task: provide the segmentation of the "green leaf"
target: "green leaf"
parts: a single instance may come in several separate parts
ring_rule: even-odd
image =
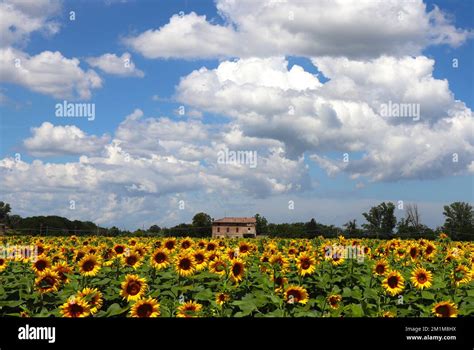
[[[104,315],[104,316],[109,317],[113,316],[120,315],[128,311],[128,307],[122,308],[119,304],[115,303],[111,305],[110,305],[105,314]]]

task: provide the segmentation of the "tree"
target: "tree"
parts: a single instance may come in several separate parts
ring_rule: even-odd
[[[375,233],[377,238],[381,235],[388,235],[392,234],[393,230],[396,225],[397,221],[394,214],[395,206],[392,202],[387,203],[383,202],[378,205],[379,206],[372,207],[368,213],[361,214],[364,216],[368,223],[361,225],[370,233]]]
[[[207,214],[203,212],[202,212],[195,214],[192,220],[192,225],[196,227],[211,227],[212,223],[212,218]]]
[[[406,219],[409,224],[413,227],[418,228],[421,226],[421,217],[418,210],[417,204],[408,204],[406,208]]]
[[[186,235],[188,235],[198,237],[204,237],[211,236],[211,233],[212,219],[209,215],[203,212],[199,212],[201,213],[198,213],[193,217],[191,229],[187,230]],[[183,233],[186,231],[182,231]]]
[[[452,238],[463,239],[472,238],[474,234],[474,216],[473,207],[469,204],[465,202],[454,202],[448,206],[444,206],[444,210],[443,214],[446,218],[443,227],[444,231]]]
[[[10,205],[8,203],[0,202],[0,222],[2,223],[6,223],[11,209]]]
[[[266,218],[257,213],[255,216],[256,222],[256,228],[257,234],[261,235],[269,233],[268,232],[268,222]]]
[[[154,233],[160,233],[161,229],[158,225],[152,225],[148,230],[149,232]]]
[[[108,234],[112,236],[117,236],[122,232],[115,226],[112,227],[108,229]]]
[[[348,235],[353,237],[358,235],[361,234],[361,230],[357,228],[356,218],[352,220],[350,220],[342,226],[346,228],[346,232]]]

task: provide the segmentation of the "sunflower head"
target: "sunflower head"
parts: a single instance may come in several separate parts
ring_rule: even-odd
[[[388,271],[388,264],[386,260],[383,259],[376,262],[374,268],[374,273],[380,276],[381,276],[385,275]]]
[[[141,264],[141,256],[136,252],[129,252],[131,253],[122,255],[122,263],[126,266],[133,267],[131,268],[137,269]]]
[[[177,317],[189,318],[192,317],[198,317],[202,309],[202,305],[193,301],[189,301],[179,306],[178,309]]]
[[[209,263],[209,271],[218,275],[223,276],[226,274],[227,266],[227,265],[226,261],[221,258],[216,258],[218,259],[215,259]]]
[[[185,277],[190,276],[194,274],[196,270],[196,264],[195,260],[193,256],[189,254],[184,254],[182,255],[177,257],[176,259],[175,266],[176,270],[180,276],[184,276]]]
[[[35,280],[35,286],[41,294],[57,291],[60,284],[60,278],[57,272],[53,271],[49,269],[47,269],[42,272],[38,274],[37,278]]]
[[[60,312],[63,317],[72,318],[81,318],[86,317],[90,315],[90,307],[88,303],[84,300],[80,298],[76,297],[72,297],[65,303],[60,307]]]
[[[432,310],[433,314],[437,317],[456,317],[458,313],[458,312],[457,308],[455,304],[449,301],[443,301],[434,305]]]
[[[472,275],[468,267],[464,265],[461,264],[456,267],[453,271],[451,275],[454,284],[459,287],[460,285],[469,283],[471,280]]]
[[[390,271],[386,276],[382,283],[382,285],[385,289],[387,293],[393,296],[399,294],[403,291],[404,287],[404,279],[402,275],[397,271]]]
[[[193,251],[192,255],[195,261],[196,265],[196,270],[199,271],[203,270],[206,267],[207,263],[207,259],[205,251],[199,250],[194,252]]]
[[[234,259],[231,264],[229,274],[230,272],[230,277],[234,282],[238,283],[243,280],[245,269],[243,261],[239,259]]]
[[[280,276],[273,276],[272,278],[274,285],[275,292],[278,293],[283,292],[285,287],[288,283],[288,279],[286,277]]]
[[[285,294],[285,298],[286,302],[290,304],[294,304],[298,303],[305,304],[308,302],[308,294],[305,288],[298,286],[290,286],[286,289]]]
[[[216,297],[216,301],[217,305],[222,306],[222,305],[230,300],[230,296],[228,294],[220,292],[221,293],[217,293]]]
[[[0,272],[4,271],[6,269],[7,265],[7,260],[3,258],[0,258]]]
[[[130,310],[130,314],[132,317],[143,318],[154,318],[160,316],[160,305],[157,300],[152,298],[137,300]]]
[[[40,256],[34,261],[32,265],[32,269],[38,274],[42,272],[51,267],[51,260],[44,256]]]
[[[316,261],[314,257],[310,255],[306,252],[304,252],[300,254],[296,260],[296,262],[298,269],[298,273],[302,276],[310,275],[314,273],[316,269]]]
[[[90,313],[93,314],[97,313],[101,308],[103,304],[103,297],[101,292],[96,288],[84,288],[83,290],[77,293],[77,297],[87,302],[90,307]]]
[[[68,265],[66,261],[60,261],[62,262],[58,262],[53,266],[52,270],[56,272],[59,276],[61,283],[65,284],[69,283],[69,279],[67,275],[73,273],[73,269]]]
[[[167,252],[170,252],[174,250],[176,246],[176,239],[174,238],[168,238],[168,239],[164,241],[163,247],[169,251]]]
[[[193,243],[193,241],[189,238],[185,238],[180,242],[180,246],[182,250],[186,250],[192,247]]]
[[[337,294],[338,295],[334,294],[335,295],[330,295],[327,299],[328,303],[331,308],[336,309],[339,307],[339,304],[342,299],[342,296]]]
[[[432,280],[433,280],[431,272],[423,268],[420,267],[415,269],[412,273],[411,280],[414,286],[419,289],[428,288],[430,288],[432,284]]]
[[[154,268],[158,270],[164,269],[170,265],[170,259],[168,253],[163,249],[158,249],[152,254],[151,259],[151,263]]]
[[[79,271],[81,275],[88,276],[96,276],[99,271],[101,267],[100,262],[98,256],[90,254],[86,254],[78,263],[79,267]]]
[[[124,245],[120,244],[116,244],[113,248],[114,253],[118,256],[119,256],[125,253],[126,249],[126,247]]]
[[[127,275],[125,280],[121,284],[121,291],[120,295],[125,299],[127,299],[127,301],[136,300],[140,299],[145,293],[147,285],[145,278],[141,278],[137,275]]]

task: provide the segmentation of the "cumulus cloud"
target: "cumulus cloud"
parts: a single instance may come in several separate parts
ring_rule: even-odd
[[[384,56],[371,60],[365,61],[342,58],[314,58],[313,62],[329,81],[321,85],[317,77],[294,67],[289,69],[285,60],[281,58],[259,59],[255,58],[221,63],[216,69],[200,68],[182,79],[177,89],[178,100],[196,108],[222,114],[230,118],[239,128],[245,136],[275,140],[283,144],[287,157],[295,160],[306,152],[312,154],[312,159],[330,174],[345,171],[355,178],[363,175],[374,181],[393,181],[403,179],[425,179],[457,174],[465,172],[474,154],[472,134],[465,130],[472,130],[472,112],[464,103],[455,100],[445,80],[435,79],[432,75],[434,61],[422,56],[397,58]],[[406,103],[420,104],[421,116],[419,120],[404,118],[384,118],[380,112],[380,105],[390,101],[401,104]],[[341,155],[347,152],[364,153],[363,158],[345,163],[323,156],[332,151]],[[298,71],[300,77],[294,85],[290,78],[293,71]],[[460,155],[459,162],[454,163],[450,160],[454,152]]]
[[[59,0],[39,0],[35,1],[13,0],[5,0],[0,3],[0,46],[3,47],[13,45],[24,45],[28,40],[31,33],[38,31],[46,35],[51,35],[59,32],[59,23],[51,18],[59,12],[61,5]]]
[[[384,54],[397,56],[421,54],[422,49],[430,45],[445,44],[456,47],[462,44],[472,33],[455,27],[438,7],[428,12],[422,0],[396,2],[347,0],[329,1],[322,0],[316,1],[288,0],[289,1],[217,0],[215,5],[226,24],[216,24],[193,12],[182,16],[174,15],[167,24],[157,29],[150,29],[138,35],[124,39],[125,43],[148,58],[203,58],[248,57],[253,56],[266,57],[274,55],[315,56],[343,56],[355,58],[368,57],[376,57]]]
[[[79,65],[80,61],[76,58],[69,59],[63,56],[60,52],[44,51],[36,55],[31,56],[24,52],[11,48],[4,48],[0,50],[0,81],[4,82],[17,84],[25,87],[33,91],[52,96],[56,98],[89,99],[91,96],[91,91],[102,86],[102,81],[95,71],[91,70],[84,71]]]
[[[120,57],[115,54],[106,53],[98,57],[91,57],[85,60],[93,67],[98,68],[106,73],[113,75],[123,76],[140,77],[144,77],[144,72],[138,69],[135,65],[131,59],[130,53],[126,52]]]
[[[38,157],[42,157],[68,155],[88,155],[95,154],[101,151],[106,144],[110,141],[110,137],[106,135],[99,137],[92,135],[89,136],[77,127],[72,125],[60,126],[55,126],[49,122],[45,122],[40,126],[32,129],[33,136],[24,140],[24,146],[31,155]]]

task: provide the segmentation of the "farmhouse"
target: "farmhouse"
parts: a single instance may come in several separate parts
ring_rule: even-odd
[[[212,224],[212,237],[244,238],[256,238],[256,219],[253,217],[225,217],[225,218],[214,220]]]

